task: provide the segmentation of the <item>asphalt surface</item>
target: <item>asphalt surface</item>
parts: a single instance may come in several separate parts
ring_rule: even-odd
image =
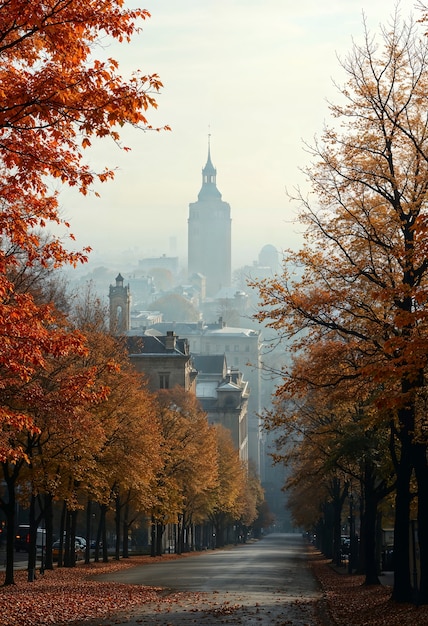
[[[28,554],[25,552],[14,552],[14,570],[27,569],[28,563]],[[6,567],[6,552],[3,544],[0,548],[0,572],[5,571]],[[36,561],[38,569],[41,564],[40,557],[38,554]]]
[[[165,588],[161,602],[136,609],[132,614],[120,615],[105,623],[159,626],[216,626],[220,624],[238,624],[248,626],[282,626],[289,623],[295,626],[318,626],[327,622],[320,621],[320,602],[322,595],[312,575],[308,560],[311,554],[310,548],[299,534],[274,534],[254,543],[236,546],[231,549],[211,551],[184,559],[141,566],[102,576],[96,579],[125,584],[147,585]],[[87,622],[88,626],[93,625],[98,622]]]

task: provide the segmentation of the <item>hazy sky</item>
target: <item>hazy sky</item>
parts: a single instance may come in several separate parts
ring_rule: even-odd
[[[133,149],[127,153],[106,142],[90,154],[93,166],[118,167],[116,179],[99,187],[100,197],[78,197],[68,192],[61,197],[64,214],[70,221],[79,246],[93,246],[92,263],[100,263],[108,258],[116,260],[121,272],[131,249],[137,258],[165,254],[177,254],[186,262],[188,203],[196,201],[201,185],[201,171],[207,159],[207,137],[211,133],[211,157],[217,172],[217,185],[223,200],[230,203],[232,219],[232,266],[236,267],[256,260],[262,246],[269,243],[280,249],[299,246],[298,227],[293,223],[296,208],[287,198],[286,189],[305,183],[300,170],[309,161],[302,140],[310,141],[328,119],[327,98],[335,100],[334,79],[340,83],[343,76],[337,57],[346,55],[354,39],[361,40],[363,12],[371,31],[378,32],[380,23],[387,23],[395,6],[391,0],[164,0],[127,0],[130,6],[139,4],[150,11],[152,17],[144,23],[143,32],[129,45],[115,46],[107,53],[118,60],[123,75],[139,67],[144,73],[158,73],[164,85],[157,112],[147,111],[152,125],[170,125],[173,131],[160,133],[125,132],[123,142]],[[399,5],[403,17],[421,15],[415,8],[418,0],[402,0]],[[176,237],[176,250],[171,245],[171,237]]]

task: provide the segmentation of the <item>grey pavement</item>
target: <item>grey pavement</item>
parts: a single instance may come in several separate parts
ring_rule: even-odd
[[[113,623],[117,624],[157,626],[193,626],[198,623],[207,626],[217,626],[224,623],[254,626],[294,624],[292,626],[316,626],[329,624],[320,615],[322,593],[312,573],[309,562],[313,550],[298,533],[269,535],[259,542],[236,546],[226,550],[215,550],[185,559],[140,566],[96,577],[97,580],[136,585],[150,585],[163,588],[159,602],[145,605],[125,614],[114,616]],[[89,622],[87,626],[98,626],[100,622]]]
[[[17,570],[27,569],[28,561],[28,554],[24,552],[18,552],[14,551],[14,569]],[[6,567],[6,550],[3,544],[0,548],[0,572],[5,571]],[[36,567],[40,569],[41,563],[40,556],[37,556],[36,561]]]

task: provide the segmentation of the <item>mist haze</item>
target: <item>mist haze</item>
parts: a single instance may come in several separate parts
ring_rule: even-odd
[[[79,269],[79,274],[101,265],[111,267],[113,273],[137,265],[140,258],[177,254],[184,269],[187,262],[187,222],[190,203],[195,201],[201,186],[201,171],[206,161],[208,137],[210,133],[212,161],[217,170],[217,185],[223,200],[230,204],[232,223],[232,269],[254,262],[264,245],[271,244],[279,250],[301,246],[301,227],[296,222],[298,206],[289,200],[287,192],[297,186],[306,187],[306,180],[300,169],[309,164],[310,157],[304,148],[304,141],[311,142],[329,116],[327,98],[333,101],[337,93],[332,80],[340,84],[343,74],[337,56],[343,58],[362,34],[363,13],[372,32],[377,33],[380,23],[387,23],[395,6],[388,0],[352,0],[323,3],[312,0],[296,3],[285,0],[182,0],[149,0],[143,5],[152,13],[130,45],[105,45],[95,51],[98,56],[111,56],[119,61],[121,74],[129,74],[138,68],[145,73],[158,73],[165,87],[157,98],[159,109],[147,111],[148,120],[154,127],[169,125],[172,131],[142,131],[124,128],[121,145],[131,147],[131,152],[122,151],[112,143],[100,141],[87,153],[91,166],[101,169],[106,165],[116,169],[116,179],[94,188],[100,195],[83,197],[73,191],[61,190],[62,214],[69,221],[78,247],[91,246],[90,264]],[[406,0],[399,4],[403,18],[416,13],[414,0]],[[129,6],[142,3],[128,0]]]

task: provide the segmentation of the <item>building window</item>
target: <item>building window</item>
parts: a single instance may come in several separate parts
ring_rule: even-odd
[[[225,352],[229,352],[230,351],[230,347],[227,343],[225,346]]]
[[[162,389],[169,389],[170,375],[169,373],[160,373],[159,376],[159,388]]]
[[[239,352],[239,345],[234,345],[234,350],[235,352]]]
[[[248,352],[250,351],[250,346],[248,345],[245,346],[245,351]]]

